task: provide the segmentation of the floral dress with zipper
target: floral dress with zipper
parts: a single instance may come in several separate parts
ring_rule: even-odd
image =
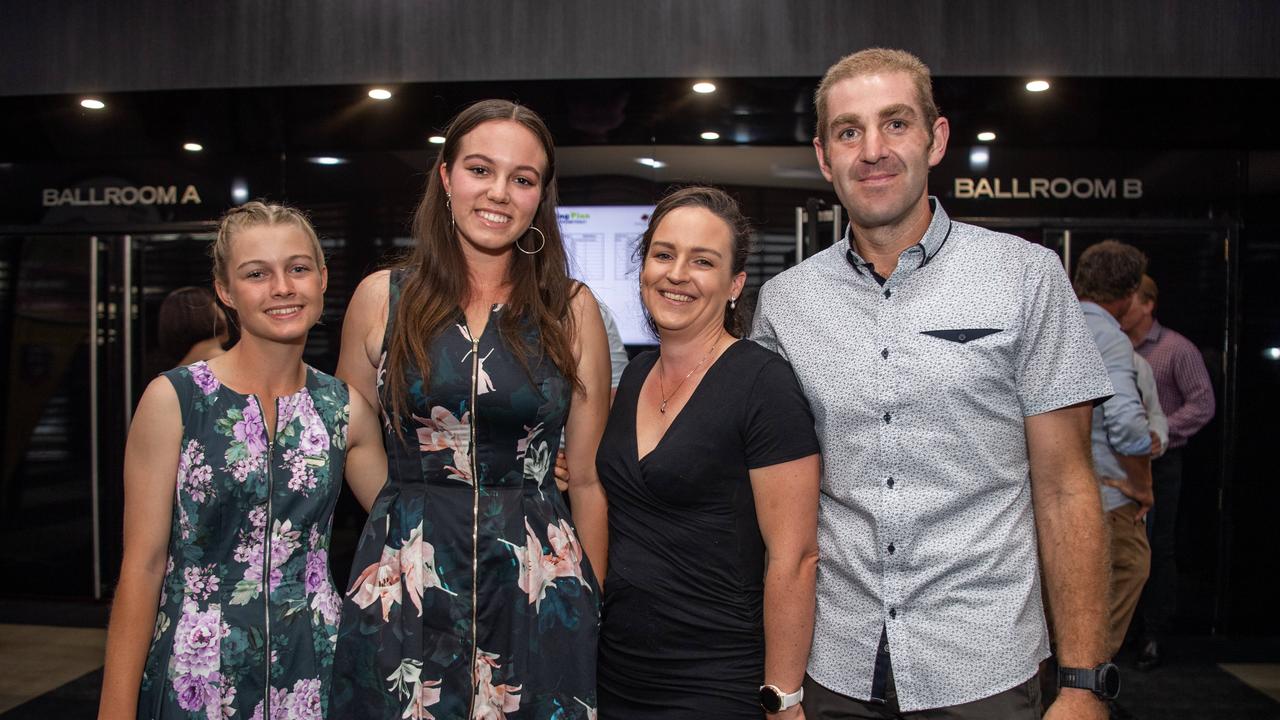
[[[341,601],[329,573],[328,550],[332,514],[342,484],[349,418],[348,389],[342,381],[308,367],[304,386],[294,394],[276,399],[277,418],[274,439],[267,434],[258,397],[240,394],[221,384],[204,362],[163,373],[178,393],[183,429],[167,564],[153,640],[144,671],[138,707],[138,718],[205,718],[215,720],[324,719]]]
[[[375,501],[360,540],[343,606],[334,675],[334,717],[406,720],[500,720],[596,718],[595,670],[600,594],[552,472],[572,393],[567,381],[545,353],[530,360],[527,372],[499,332],[500,305],[492,307],[484,332],[473,338],[463,314],[430,345],[431,375],[428,387],[416,369],[407,369],[404,378],[377,377],[384,409],[390,406],[384,382],[404,382],[410,410],[397,429],[384,414],[384,436],[389,458],[389,480]],[[402,274],[391,273],[387,338],[397,309]],[[538,347],[536,328],[524,325],[529,347]]]

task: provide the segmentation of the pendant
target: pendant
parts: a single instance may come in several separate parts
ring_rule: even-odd
[[[667,400],[663,400],[661,404],[659,409],[661,414],[665,414],[665,408],[667,404]]]

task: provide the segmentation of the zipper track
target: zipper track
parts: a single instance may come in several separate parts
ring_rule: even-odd
[[[271,708],[271,689],[270,680],[271,658],[271,619],[270,586],[272,538],[272,511],[273,481],[272,470],[274,447],[274,438],[268,433],[264,422],[264,434],[267,434],[268,448],[266,469],[267,475],[267,512],[264,533],[263,588],[265,629],[264,648],[264,720],[272,719]],[[275,403],[276,414],[275,423],[279,422],[279,405]],[[262,405],[259,399],[255,396],[261,413]]]
[[[479,479],[477,469],[476,426],[478,415],[476,406],[479,364],[478,350],[480,337],[472,336],[472,379],[469,411],[470,457],[473,490],[472,545],[472,618],[471,633],[472,638],[471,677],[471,698],[469,718],[475,718],[476,678],[476,662],[478,655],[477,634],[478,564],[478,531]]]

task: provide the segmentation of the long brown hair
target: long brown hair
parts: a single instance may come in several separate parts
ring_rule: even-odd
[[[582,285],[569,279],[567,259],[555,214],[558,198],[555,176],[555,154],[551,134],[540,117],[530,109],[508,101],[494,99],[477,102],[455,116],[444,132],[445,142],[431,170],[424,195],[417,208],[413,222],[414,248],[397,267],[405,271],[389,343],[387,363],[391,413],[397,420],[405,415],[407,389],[403,381],[405,368],[412,363],[428,384],[431,366],[427,350],[431,342],[455,322],[459,309],[467,300],[472,289],[466,260],[455,236],[441,176],[441,166],[452,166],[464,137],[482,123],[501,120],[515,121],[533,133],[548,156],[541,197],[533,222],[545,238],[545,246],[534,255],[514,251],[509,270],[510,295],[497,323],[502,338],[528,372],[531,363],[547,355],[574,389],[581,390],[571,343],[577,329],[570,304]],[[516,243],[529,249],[542,243],[536,232],[527,231]],[[521,330],[527,320],[537,329],[538,344],[528,343]]]

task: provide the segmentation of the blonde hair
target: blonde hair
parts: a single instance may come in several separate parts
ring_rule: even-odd
[[[892,72],[902,72],[908,75],[915,87],[917,99],[924,117],[925,124],[931,143],[933,139],[933,125],[940,116],[933,95],[930,69],[916,56],[903,50],[880,48],[868,48],[843,57],[828,69],[815,91],[814,100],[817,112],[816,138],[824,141],[829,122],[827,98],[832,87],[843,80],[869,74]]]
[[[316,232],[304,213],[296,208],[282,204],[251,201],[227,210],[220,221],[217,236],[210,248],[212,260],[212,274],[214,282],[226,287],[229,281],[228,268],[231,239],[238,233],[249,228],[263,226],[292,225],[302,231],[312,243],[317,264],[322,269],[325,265],[325,258]]]

